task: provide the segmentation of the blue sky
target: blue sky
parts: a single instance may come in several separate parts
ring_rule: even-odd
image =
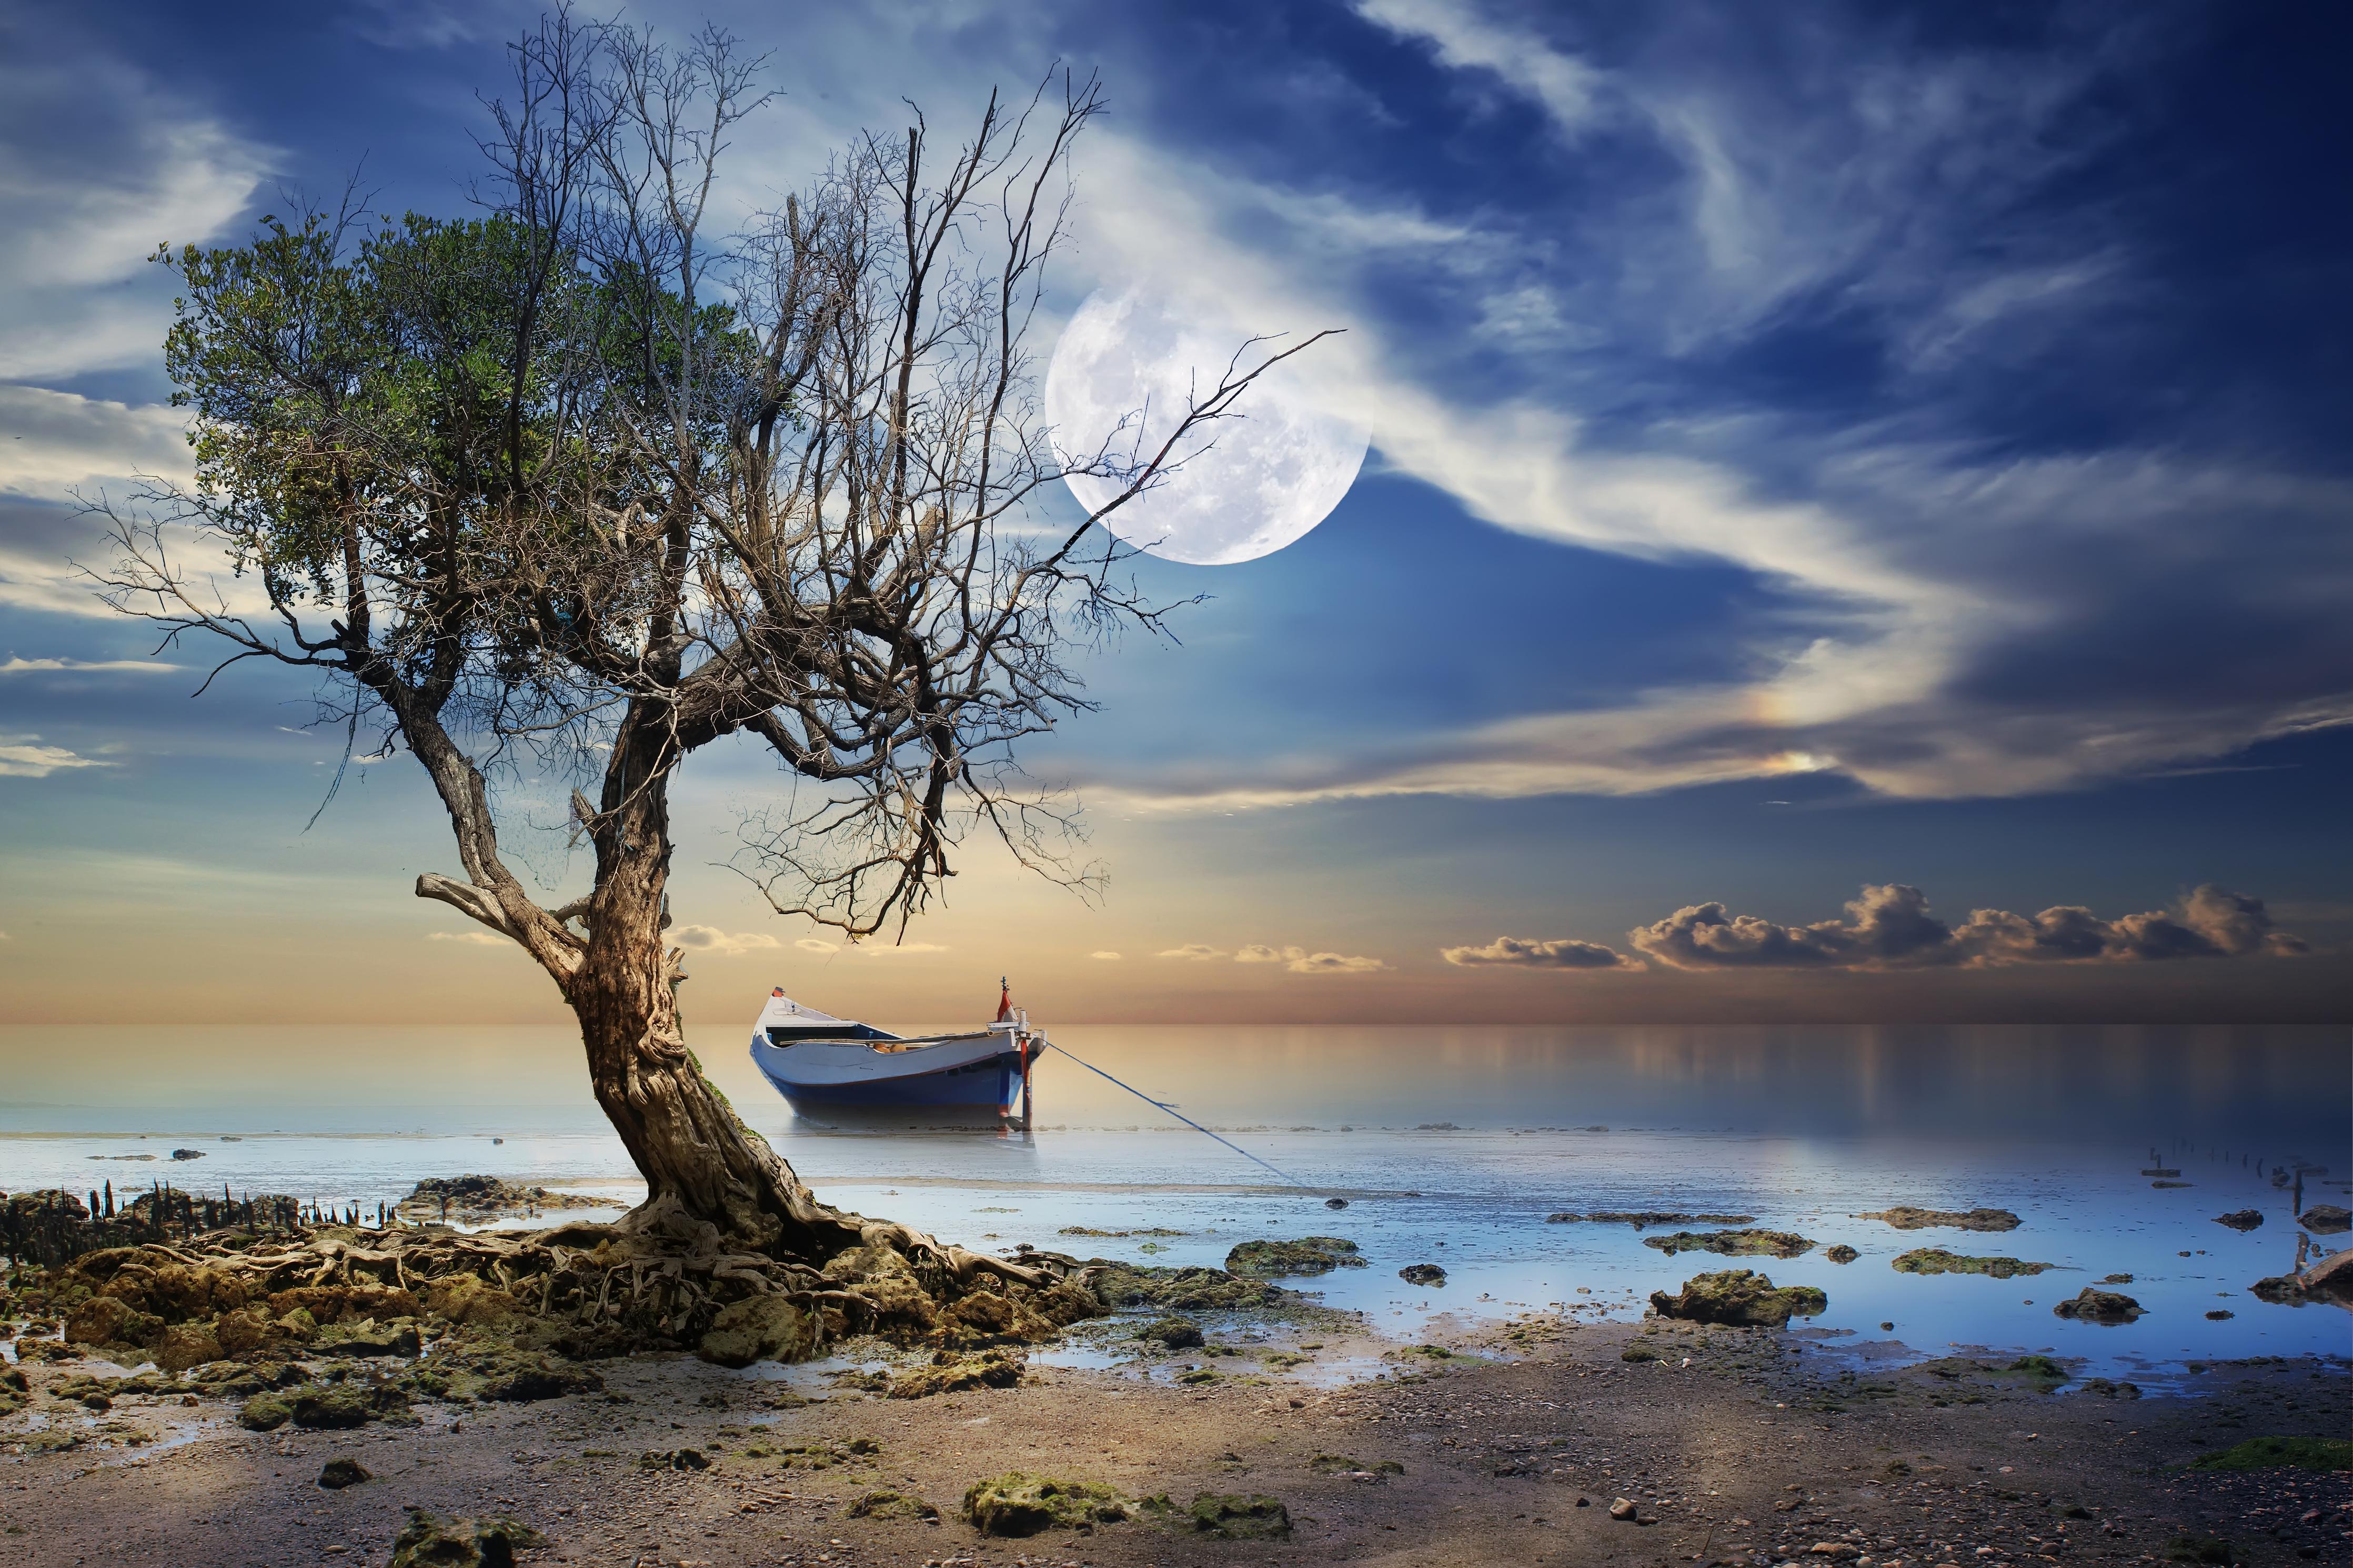
[[[683,28],[710,18],[766,49],[779,100],[740,136],[726,200],[744,211],[803,183],[852,131],[901,124],[906,97],[949,127],[1057,59],[1103,75],[1113,110],[1082,149],[1076,239],[1051,300],[1057,321],[1097,286],[1202,299],[1265,331],[1345,326],[1312,361],[1321,397],[1372,430],[1373,458],[1341,509],[1289,551],[1236,568],[1145,564],[1148,587],[1209,600],[1177,618],[1177,645],[1132,638],[1086,662],[1099,709],[1028,753],[1034,771],[1080,788],[1113,883],[1096,909],[976,855],[950,905],[894,957],[807,949],[717,864],[775,777],[751,752],[708,758],[682,798],[681,918],[702,946],[693,1008],[728,1018],[773,977],[852,1006],[940,1016],[1010,966],[1072,1017],[2346,1017],[2353,869],[2341,779],[2353,753],[2353,474],[2348,474],[2353,216],[2337,90],[2348,26],[2323,6],[1542,5],[1356,0],[1356,4],[645,8],[632,17]],[[191,703],[195,676],[97,607],[67,563],[100,555],[72,494],[185,467],[160,360],[170,293],[143,258],[159,241],[233,240],[297,192],[332,196],[355,170],[380,210],[461,211],[501,45],[535,6],[12,7],[0,37],[0,973],[20,1017],[544,1016],[554,1000],[519,956],[470,942],[406,884],[449,856],[417,781],[379,763],[307,829],[335,754],[296,683],[248,672]],[[1912,939],[1848,900],[1887,884],[1923,889],[1946,937]],[[2086,908],[2094,947],[2071,959],[2034,915]],[[1634,934],[1719,904],[1701,949]],[[551,885],[579,874],[546,834],[533,862]]]

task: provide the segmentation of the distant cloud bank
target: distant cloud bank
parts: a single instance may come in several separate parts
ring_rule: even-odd
[[[1198,963],[1228,960],[1243,964],[1281,964],[1290,973],[1317,974],[1350,974],[1386,972],[1391,966],[1376,957],[1311,951],[1297,945],[1277,947],[1258,943],[1247,944],[1231,952],[1202,943],[1191,943],[1157,952],[1157,958]]]
[[[1793,926],[1730,912],[1720,901],[1694,905],[1628,933],[1633,949],[1663,965],[1677,970],[1989,968],[2037,963],[2137,962],[2263,955],[2291,956],[2310,951],[2303,940],[2276,929],[2263,900],[2205,884],[2170,908],[2104,920],[2082,906],[2056,906],[2029,917],[1998,910],[1977,910],[1957,927],[1934,916],[1921,889],[1902,883],[1865,887],[1840,919]],[[1539,940],[1501,937],[1482,946],[1441,948],[1440,956],[1453,965],[1608,971],[1643,970],[1644,961],[1599,943],[1570,939]]]
[[[1643,963],[1604,944],[1570,939],[1530,940],[1505,936],[1483,945],[1440,949],[1442,958],[1450,964],[1467,967],[1493,965],[1526,968],[1593,970],[1623,969],[1641,970]]]

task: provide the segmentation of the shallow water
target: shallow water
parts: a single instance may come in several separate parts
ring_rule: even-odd
[[[938,1132],[844,1133],[798,1122],[732,1052],[699,1038],[704,1058],[736,1104],[830,1200],[992,1249],[1018,1244],[1164,1264],[1218,1264],[1234,1243],[1261,1236],[1333,1235],[1357,1241],[1369,1266],[1293,1282],[1405,1336],[1441,1321],[1566,1305],[1590,1316],[1637,1317],[1649,1293],[1714,1268],[1748,1267],[1828,1292],[1830,1310],[1809,1325],[1873,1354],[1938,1354],[1961,1346],[2084,1358],[2086,1371],[2162,1385],[2185,1361],[2353,1351],[2353,1313],[2259,1302],[2245,1287],[2294,1266],[2299,1243],[2289,1195],[2258,1173],[2304,1162],[2306,1201],[2344,1203],[2353,1071],[2342,1030],[1179,1029],[1072,1027],[1056,1035],[1086,1059],[1180,1106],[1314,1192],[1303,1193],[1063,1060],[1039,1068],[1039,1131],[1029,1138]],[[0,1030],[0,1055],[23,1093],[0,1108],[0,1188],[176,1185],[370,1203],[400,1197],[419,1176],[478,1171],[632,1197],[628,1161],[587,1100],[574,1045],[558,1031],[178,1031],[167,1050],[146,1031]],[[1545,1223],[1551,1211],[1730,1212],[1862,1254],[1854,1263],[1663,1255],[1629,1226]],[[1893,1205],[2010,1208],[2023,1223],[2008,1234],[1897,1230],[1853,1215]],[[1889,1260],[1919,1246],[2051,1263],[2052,1272],[2010,1279],[1897,1274]],[[2059,1320],[2051,1307],[2111,1273],[2128,1273],[2147,1317],[2116,1328]],[[1396,1270],[1423,1261],[1447,1268],[1443,1288],[1407,1286]],[[1178,1237],[1070,1237],[1065,1228],[1181,1230]],[[2190,1185],[2159,1190],[2142,1173],[2153,1151]],[[2266,1222],[2244,1236],[2212,1216],[2250,1206]],[[173,1146],[201,1148],[202,1161],[171,1162]]]

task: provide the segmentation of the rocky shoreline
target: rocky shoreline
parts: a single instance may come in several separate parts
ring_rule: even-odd
[[[19,1416],[0,1456],[0,1526],[14,1560],[35,1563],[390,1563],[397,1540],[479,1542],[512,1525],[515,1562],[575,1564],[1085,1563],[1709,1563],[1741,1568],[1799,1561],[1879,1568],[2206,1560],[2261,1565],[2345,1562],[2353,1539],[2353,1474],[2294,1465],[2189,1468],[2250,1436],[2339,1438],[2349,1385],[2344,1363],[2253,1363],[2202,1369],[2185,1394],[2129,1395],[2073,1382],[2059,1365],[2026,1370],[1950,1359],[1889,1373],[1773,1331],[1670,1323],[1577,1325],[1542,1316],[1388,1352],[1392,1377],[1332,1385],[1317,1369],[1330,1352],[1364,1352],[1362,1330],[1243,1309],[1208,1321],[1227,1356],[1143,1345],[1137,1364],[1103,1370],[1012,1363],[1013,1376],[892,1398],[930,1360],[876,1342],[818,1368],[732,1370],[685,1353],[643,1353],[575,1364],[594,1380],[501,1393],[482,1381],[354,1426],[241,1426],[231,1407],[154,1384],[60,1413],[83,1368],[29,1357],[22,1369],[50,1430],[88,1434],[74,1446],[24,1444]]]
[[[1892,1369],[1786,1325],[1820,1309],[1819,1293],[1741,1268],[1698,1273],[1639,1324],[1536,1312],[1398,1344],[1272,1279],[1352,1266],[1354,1247],[1321,1236],[1242,1244],[1223,1268],[1158,1268],[1018,1249],[997,1274],[941,1272],[963,1255],[888,1226],[818,1282],[725,1277],[752,1260],[663,1258],[612,1227],[575,1222],[532,1236],[322,1226],[112,1249],[9,1279],[10,1364],[0,1374],[0,1548],[27,1563],[661,1564],[1342,1563],[2016,1568],[2049,1563],[2344,1563],[2353,1557],[2353,1375],[2341,1357],[2197,1366],[2177,1390],[2138,1389],[2047,1358],[1944,1357]],[[2130,1299],[2086,1289],[2074,1310],[2107,1320]],[[619,1290],[702,1269],[702,1288]]]

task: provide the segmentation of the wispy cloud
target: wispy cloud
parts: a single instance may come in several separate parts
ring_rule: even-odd
[[[732,932],[709,925],[690,924],[672,927],[668,939],[688,951],[711,952],[728,957],[783,950],[787,944],[776,935],[764,932]],[[818,937],[801,937],[788,944],[795,950],[823,957],[845,953],[856,958],[879,959],[921,956],[949,952],[949,947],[930,942],[877,943],[840,943]]]
[[[2058,906],[2029,917],[1997,910],[1977,910],[1957,927],[1936,918],[1918,888],[1889,884],[1867,887],[1846,908],[1845,918],[1793,926],[1730,912],[1718,901],[1691,907],[1629,933],[1633,946],[1671,967],[1681,969],[1886,969],[1943,967],[1989,968],[2039,963],[2121,962],[2299,954],[2308,950],[2300,939],[2276,930],[2263,900],[2207,885],[2193,889],[2171,908],[2105,920],[2081,906]]]
[[[185,480],[193,477],[193,464],[185,441],[186,414],[164,405],[134,405],[33,386],[0,384],[0,489],[30,498],[71,503],[76,490],[141,473]]]
[[[108,762],[81,756],[66,748],[41,743],[37,734],[11,737],[0,736],[0,776],[43,778],[60,771],[116,765]]]
[[[0,68],[0,131],[18,149],[0,184],[0,376],[16,380],[59,377],[153,361],[169,319],[168,288],[123,288],[145,280],[145,261],[159,241],[204,242],[244,210],[277,157],[120,57],[77,47],[62,58],[19,37]]]
[[[1300,945],[1273,946],[1261,943],[1246,944],[1230,952],[1201,943],[1193,943],[1156,953],[1158,958],[1197,962],[1227,960],[1245,965],[1279,964],[1290,973],[1317,974],[1351,974],[1387,971],[1391,966],[1378,958],[1326,952],[1313,952]]]
[[[1091,960],[1110,962],[1122,960],[1124,955],[1120,952],[1105,950],[1093,952],[1088,955]]]
[[[183,667],[153,660],[110,660],[90,661],[70,658],[45,658],[28,659],[14,656],[0,663],[0,676],[49,672],[94,672],[177,673]]]
[[[1543,107],[1558,128],[1571,132],[1596,115],[1602,74],[1589,64],[1525,31],[1494,24],[1474,7],[1441,0],[1356,0],[1357,15],[1396,34],[1429,44],[1440,64],[1451,68],[1489,74]]]
[[[506,947],[514,945],[508,938],[485,931],[437,931],[427,933],[426,940],[429,942],[492,947]]]

